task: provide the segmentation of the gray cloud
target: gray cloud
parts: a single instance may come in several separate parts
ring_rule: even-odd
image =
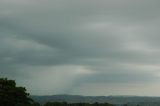
[[[155,0],[150,1],[146,0],[139,1],[127,0],[103,0],[100,2],[96,0],[78,1],[72,0],[68,1],[62,0],[56,0],[52,1],[48,0],[33,1],[19,0],[0,0],[0,70],[1,76],[16,79],[19,85],[25,85],[32,94],[55,94],[62,93],[79,94],[86,91],[88,95],[101,95],[102,91],[98,94],[93,91],[84,90],[83,88],[93,87],[92,83],[96,85],[102,84],[109,85],[114,88],[111,84],[116,84],[123,89],[123,85],[134,84],[138,87],[139,84],[146,86],[146,84],[156,85],[160,79],[159,76],[160,52],[159,43],[159,25],[160,27],[159,18],[160,17],[159,10],[159,1]],[[146,95],[154,95],[155,93],[146,92]],[[125,94],[135,94],[135,91],[127,93]],[[108,94],[115,94],[113,91]],[[149,91],[154,90],[151,87]],[[103,95],[107,95],[105,91]]]

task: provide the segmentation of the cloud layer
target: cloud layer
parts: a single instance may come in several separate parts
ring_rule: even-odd
[[[71,0],[67,1],[63,0],[4,0],[0,0],[0,73],[1,77],[6,77],[15,79],[18,83],[20,85],[26,86],[31,94],[39,95],[56,94],[70,94],[93,95],[154,95],[159,95],[156,90],[159,88],[160,74],[159,72],[160,68],[160,46],[159,48],[160,32],[159,28],[160,24],[159,1],[155,0],[149,1],[151,0],[103,0],[99,1],[95,0],[83,0],[79,1]],[[147,90],[146,87],[150,87]]]

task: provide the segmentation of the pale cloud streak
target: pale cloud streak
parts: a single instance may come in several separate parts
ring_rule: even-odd
[[[160,23],[159,16],[160,18],[159,9],[160,11],[159,1],[155,0],[150,1],[148,0],[104,0],[100,1],[94,0],[83,0],[79,1],[71,0],[67,1],[63,0],[8,0],[0,0],[0,76],[16,79],[18,85],[25,85],[31,93],[40,95],[51,94],[58,94],[67,93],[69,94],[106,95],[118,94],[123,95],[128,94],[130,95],[137,94],[143,90],[143,86],[138,91],[139,85],[144,86],[144,95],[155,95],[154,87],[150,87],[146,90],[145,87],[149,85],[153,86],[160,81],[159,72],[160,56],[159,29]],[[108,87],[111,89],[120,88],[119,92],[114,90],[106,92],[105,90],[98,91],[95,86],[98,86],[103,89]],[[135,85],[135,90],[120,92],[124,89],[129,89],[131,84]],[[88,90],[92,88],[96,89]]]

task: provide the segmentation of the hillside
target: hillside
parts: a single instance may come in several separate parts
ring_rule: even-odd
[[[38,102],[42,104],[43,104],[49,101],[50,102],[61,102],[65,101],[69,103],[78,103],[82,102],[91,103],[97,102],[102,103],[107,102],[113,104],[121,105],[124,104],[128,104],[128,106],[132,106],[133,104],[133,106],[139,104],[142,106],[160,106],[160,97],[147,97],[131,96],[87,96],[71,95],[53,95],[51,96],[32,96],[33,99]]]

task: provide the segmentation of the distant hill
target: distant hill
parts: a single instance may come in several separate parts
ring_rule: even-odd
[[[160,106],[160,97],[147,97],[131,96],[87,96],[71,95],[54,95],[50,96],[32,96],[33,99],[38,102],[42,104],[46,103],[47,102],[63,102],[65,101],[69,103],[78,103],[82,102],[91,103],[97,102],[102,103],[107,102],[112,104],[116,104],[120,106],[120,105],[124,104],[128,104],[128,106],[135,106],[139,104],[141,106]]]

